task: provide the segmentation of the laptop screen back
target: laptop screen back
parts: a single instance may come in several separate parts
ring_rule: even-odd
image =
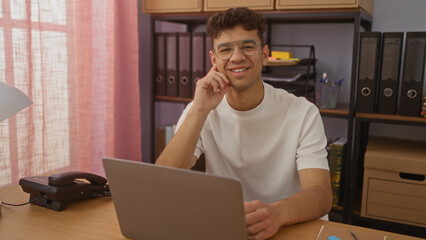
[[[230,240],[247,239],[247,232],[245,224],[242,191],[241,185],[237,180],[229,179],[192,171],[153,165],[145,163],[109,158],[104,158],[103,163],[110,188],[121,230],[124,236],[133,239],[183,239],[188,240],[195,239]]]

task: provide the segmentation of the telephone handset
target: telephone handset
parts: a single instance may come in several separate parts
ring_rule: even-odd
[[[70,201],[79,200],[110,195],[109,187],[105,178],[91,173],[74,171],[52,174],[51,176],[41,176],[25,177],[20,179],[19,183],[24,191],[30,194],[30,202],[34,204],[58,211],[63,210]]]
[[[50,175],[48,178],[48,184],[52,186],[64,186],[73,184],[74,180],[79,179],[85,179],[90,182],[90,184],[102,186],[106,185],[107,181],[106,179],[98,175],[92,174],[93,173],[81,172],[72,171],[68,172],[64,172],[56,174]]]

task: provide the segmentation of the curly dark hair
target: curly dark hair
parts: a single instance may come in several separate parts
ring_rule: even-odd
[[[261,41],[262,46],[264,44],[263,39],[263,35],[266,30],[266,22],[263,16],[259,13],[255,11],[251,10],[246,7],[239,7],[237,8],[231,8],[223,12],[219,12],[212,16],[208,19],[206,28],[207,34],[211,37],[212,41],[219,36],[222,31],[226,30],[231,29],[237,26],[241,26],[247,31],[258,30],[258,36]]]

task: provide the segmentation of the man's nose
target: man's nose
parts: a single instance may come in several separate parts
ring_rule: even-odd
[[[246,58],[245,54],[241,51],[239,47],[235,47],[233,52],[230,58],[230,61],[241,61],[245,59]]]

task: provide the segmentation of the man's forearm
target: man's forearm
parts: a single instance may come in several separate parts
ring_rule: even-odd
[[[163,151],[157,160],[156,164],[176,167],[188,169],[194,165],[193,158],[194,151],[201,132],[203,126],[209,113],[208,112],[198,111],[191,108],[188,113],[184,121],[172,139]]]
[[[314,184],[309,186],[305,186],[302,191],[294,194],[287,199],[267,204],[257,200],[244,203],[246,218],[247,229],[251,239],[266,239],[276,234],[280,227],[284,226],[316,219],[328,213],[331,207],[332,198],[331,195],[331,187],[329,191],[327,184],[317,185]],[[324,172],[319,174],[325,174]]]
[[[279,212],[280,218],[280,225],[283,226],[308,221],[322,217],[330,211],[332,199],[331,194],[331,190],[329,191],[323,187],[319,186],[311,186],[293,195],[287,199],[270,204],[274,208]]]

